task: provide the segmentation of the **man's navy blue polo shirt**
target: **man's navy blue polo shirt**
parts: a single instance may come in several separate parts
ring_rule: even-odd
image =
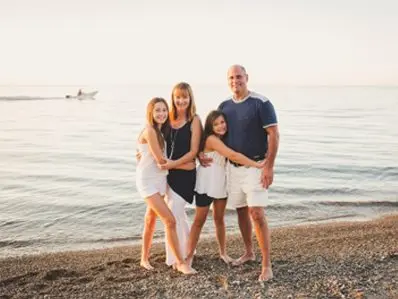
[[[272,126],[277,125],[277,119],[274,107],[270,101],[265,97],[251,91],[246,98],[240,101],[236,101],[231,97],[221,103],[218,109],[226,115],[228,128],[226,141],[227,145],[235,151],[239,152],[252,159],[259,160],[263,158],[268,148],[267,135],[265,128]]]

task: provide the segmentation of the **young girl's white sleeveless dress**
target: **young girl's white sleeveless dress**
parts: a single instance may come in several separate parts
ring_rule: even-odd
[[[167,184],[167,177],[168,171],[159,169],[157,163],[152,154],[147,143],[143,144],[139,143],[136,145],[141,156],[140,160],[137,165],[136,172],[136,186],[139,193],[141,197],[145,198],[158,193],[162,196],[166,194]]]
[[[200,165],[197,168],[197,176],[195,190],[196,194],[205,194],[210,197],[214,199],[219,199],[227,197],[226,170],[226,158],[222,156],[216,151],[213,151],[204,153],[206,157],[212,158],[213,162],[207,167],[204,167]]]

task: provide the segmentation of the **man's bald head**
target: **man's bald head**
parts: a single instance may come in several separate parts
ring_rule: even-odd
[[[229,69],[227,74],[228,84],[230,88],[234,95],[234,98],[238,100],[242,99],[247,96],[249,92],[247,88],[248,76],[246,72],[246,69],[241,65],[235,64],[237,65],[232,65]]]
[[[237,69],[237,68],[244,72],[246,75],[247,73],[245,67],[241,65],[237,64],[230,66],[228,70],[228,74],[232,69]]]

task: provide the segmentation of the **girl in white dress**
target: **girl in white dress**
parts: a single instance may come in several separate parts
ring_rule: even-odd
[[[149,261],[149,253],[155,228],[156,218],[158,215],[165,226],[166,239],[176,259],[175,268],[179,271],[185,274],[191,274],[194,272],[189,265],[185,262],[180,249],[179,242],[176,230],[176,220],[164,200],[164,196],[166,192],[167,182],[166,178],[167,171],[159,169],[158,165],[166,162],[164,151],[166,147],[163,135],[169,124],[167,102],[162,98],[153,98],[149,103],[147,107],[147,124],[145,128],[138,137],[138,147],[140,159],[137,166],[136,175],[136,183],[137,189],[148,205],[145,217],[145,223],[143,235],[142,255],[140,265],[149,271],[153,269]]]
[[[226,254],[225,231],[224,216],[227,200],[226,171],[225,167],[227,158],[233,162],[246,166],[260,168],[264,167],[264,162],[257,162],[248,158],[242,154],[234,151],[224,144],[223,139],[227,132],[227,125],[225,115],[220,111],[211,111],[206,119],[202,141],[200,146],[200,150],[207,157],[212,158],[213,162],[208,167],[198,166],[197,171],[197,177],[195,189],[195,195],[196,211],[194,221],[191,227],[188,244],[188,255],[187,259],[191,265],[193,257],[199,238],[200,233],[205,222],[209,211],[210,206],[213,202],[213,215],[219,247],[220,258],[227,264],[234,260]]]

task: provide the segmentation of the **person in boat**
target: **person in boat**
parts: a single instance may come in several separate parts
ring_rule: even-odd
[[[77,96],[81,96],[83,92],[82,91],[80,88],[79,91],[78,90]]]

